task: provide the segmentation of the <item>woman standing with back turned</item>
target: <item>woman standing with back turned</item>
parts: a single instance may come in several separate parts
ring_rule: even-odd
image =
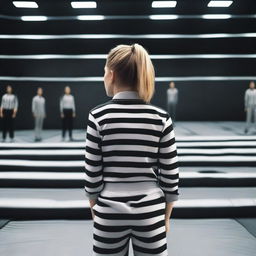
[[[178,200],[179,166],[172,120],[167,111],[149,103],[154,93],[154,68],[146,50],[139,44],[132,45],[118,45],[109,52],[105,67],[104,83],[107,95],[112,97],[112,99],[93,108],[89,112],[86,138],[85,159],[85,193],[89,199],[93,220],[93,255],[109,255],[128,256],[130,237],[135,256],[155,255],[162,256],[168,255],[166,234],[169,230],[169,222],[174,202]]]

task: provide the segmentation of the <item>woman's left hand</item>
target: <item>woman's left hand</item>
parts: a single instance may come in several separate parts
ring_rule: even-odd
[[[94,220],[95,214],[93,208],[91,208],[92,219]]]
[[[95,215],[94,213],[93,208],[93,207],[96,203],[96,200],[92,199],[90,201],[89,199],[90,206],[92,217],[93,220]]]

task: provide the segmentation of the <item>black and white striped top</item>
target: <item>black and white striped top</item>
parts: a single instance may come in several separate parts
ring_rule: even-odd
[[[96,199],[104,186],[104,182],[126,182],[149,181],[157,181],[162,190],[164,191],[167,203],[178,200],[179,166],[174,132],[171,118],[167,111],[157,106],[145,102],[141,99],[136,91],[123,91],[114,95],[112,99],[95,107],[89,111],[86,137],[85,160],[85,190],[86,194],[89,199]]]
[[[1,104],[1,108],[6,109],[18,109],[18,100],[16,95],[12,94],[5,93],[2,97]]]

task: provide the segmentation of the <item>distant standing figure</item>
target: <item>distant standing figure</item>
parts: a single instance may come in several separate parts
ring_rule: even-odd
[[[62,121],[62,139],[64,142],[65,138],[66,131],[68,128],[69,132],[69,137],[70,141],[73,140],[72,135],[73,123],[73,119],[75,116],[75,111],[76,111],[75,107],[75,103],[74,96],[70,94],[71,92],[71,90],[69,86],[66,86],[64,90],[64,95],[61,97],[60,102],[60,109]]]
[[[176,120],[176,108],[178,101],[178,90],[175,86],[175,84],[174,82],[170,82],[169,87],[167,90],[167,109],[174,123]]]
[[[12,143],[14,140],[14,119],[16,116],[17,111],[18,107],[18,100],[16,95],[14,94],[13,93],[12,86],[8,85],[7,85],[6,89],[6,93],[2,96],[0,115],[2,119],[3,117],[3,135],[2,133],[3,138],[3,142],[5,142],[7,132],[9,132],[9,135]]]
[[[256,93],[255,84],[252,80],[249,84],[249,88],[245,91],[244,100],[245,109],[246,113],[246,124],[245,131],[243,132],[247,133],[252,124],[253,120],[256,125]]]
[[[40,141],[42,140],[41,133],[42,131],[44,118],[46,117],[45,104],[45,98],[41,95],[43,95],[43,90],[40,86],[37,90],[37,95],[33,97],[32,102],[32,112],[34,117],[35,123],[35,129],[34,127],[35,135],[35,141]]]

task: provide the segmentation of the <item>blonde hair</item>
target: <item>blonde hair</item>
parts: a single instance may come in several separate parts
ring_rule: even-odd
[[[117,46],[110,50],[106,62],[106,66],[116,72],[117,80],[122,84],[129,85],[136,88],[140,98],[146,102],[150,102],[155,90],[155,82],[154,84],[155,76],[155,70],[148,53],[143,46],[136,43],[131,45],[126,45],[122,44]]]

